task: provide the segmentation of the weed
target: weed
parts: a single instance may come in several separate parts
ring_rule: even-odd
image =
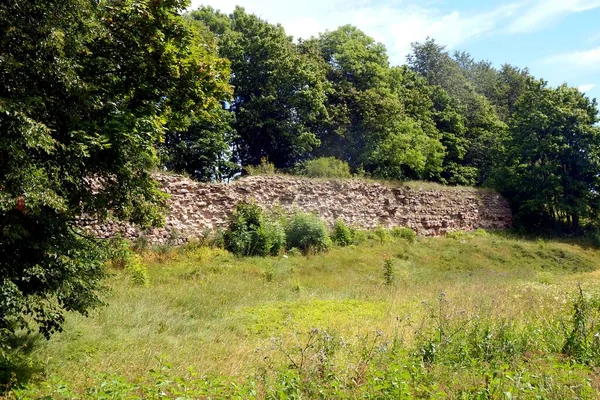
[[[394,271],[393,260],[390,258],[386,258],[384,261],[384,281],[386,285],[391,285],[394,281],[395,276]]]
[[[381,243],[385,242],[387,240],[388,234],[387,230],[385,229],[380,225],[378,225],[376,229],[372,232],[379,241]]]
[[[403,227],[396,227],[391,229],[391,233],[394,238],[400,238],[412,243],[416,240],[416,234],[412,229]]]
[[[267,282],[268,283],[273,282],[274,276],[274,272],[270,270],[266,270],[268,271],[264,271],[263,275],[266,283]]]
[[[248,175],[253,176],[275,175],[276,173],[274,164],[270,163],[266,157],[263,157],[260,164],[255,166],[247,166],[243,167],[244,170]]]
[[[228,228],[224,235],[225,248],[238,256],[258,256],[277,255],[285,246],[285,233],[282,226],[278,222],[267,217],[259,206],[253,203],[249,203],[239,202],[230,220]]]
[[[334,243],[340,246],[346,246],[351,244],[353,239],[352,233],[350,229],[344,222],[341,218],[336,219],[332,232],[331,238]]]
[[[339,160],[333,157],[322,157],[306,161],[300,165],[298,169],[301,174],[313,178],[350,178],[351,176],[349,165],[345,161]]]
[[[571,324],[571,328],[566,335],[566,340],[562,349],[563,353],[582,363],[590,363],[596,365],[600,365],[600,331],[598,325],[598,306],[600,303],[600,299],[595,298],[587,299],[580,284],[573,305],[573,312]]]

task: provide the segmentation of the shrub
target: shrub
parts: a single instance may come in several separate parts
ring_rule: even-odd
[[[300,168],[300,172],[304,175],[311,177],[334,178],[350,178],[351,176],[349,165],[345,161],[339,160],[333,157],[323,157],[310,160],[303,163]]]
[[[386,241],[388,236],[388,232],[380,225],[378,225],[376,229],[373,232],[374,236],[382,243]]]
[[[326,250],[330,247],[331,242],[325,222],[317,216],[312,214],[299,212],[293,215],[290,220],[286,231],[287,243],[289,248],[295,247],[306,253],[310,251],[318,252]]]
[[[227,231],[223,234],[224,244],[226,249],[239,256],[259,256],[276,255],[285,247],[285,233],[280,223],[265,217],[260,207],[252,203],[238,203],[235,211],[231,218]]]
[[[130,242],[119,238],[117,238],[112,240],[109,249],[109,253],[108,262],[109,266],[113,268],[127,271],[132,280],[135,285],[144,286],[149,286],[149,280],[146,266],[142,263],[142,258],[132,250]]]
[[[246,166],[243,168],[246,173],[251,176],[268,175],[275,175],[276,172],[274,164],[268,162],[267,158],[263,157],[260,164],[255,166]]]
[[[393,262],[391,258],[386,258],[384,262],[384,281],[386,285],[390,285],[393,283],[394,279],[394,269]]]
[[[391,232],[393,237],[398,238],[404,239],[411,243],[415,241],[416,237],[416,233],[413,230],[409,228],[400,227],[396,227],[391,230]]]
[[[341,246],[346,246],[352,243],[353,236],[351,231],[341,218],[337,218],[335,222],[332,233],[331,238],[334,243]]]
[[[351,229],[352,237],[352,244],[357,245],[361,244],[362,243],[368,239],[369,234],[367,231],[359,229],[353,228]]]

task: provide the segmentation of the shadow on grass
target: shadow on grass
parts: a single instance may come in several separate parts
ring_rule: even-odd
[[[25,384],[31,380],[42,372],[42,366],[35,362],[31,356],[31,353],[39,341],[43,340],[42,336],[38,334],[31,334],[24,332],[19,332],[0,340],[0,397],[11,390],[11,388]]]
[[[516,229],[509,229],[511,230],[499,231],[490,231],[491,234],[507,239],[534,242],[542,240],[544,241],[560,243],[577,246],[587,250],[596,250],[600,249],[600,237],[596,231],[583,230],[578,234],[555,231],[550,230],[546,231],[529,232]]]

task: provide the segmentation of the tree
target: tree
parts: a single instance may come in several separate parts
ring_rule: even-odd
[[[164,144],[160,147],[161,163],[169,170],[180,173],[186,173],[197,180],[210,182],[227,180],[240,171],[239,167],[234,161],[233,157],[232,144],[238,137],[233,127],[235,119],[235,115],[225,108],[225,104],[231,100],[231,93],[221,91],[217,102],[207,108],[196,113],[188,128],[183,130],[173,129],[166,132]],[[217,36],[200,22],[188,18],[187,21],[192,24],[202,36],[204,46],[209,50],[208,55],[219,62],[221,75],[220,80],[224,83],[230,73],[229,64],[225,64],[222,59],[218,59],[217,42]],[[228,18],[219,14],[207,13],[214,16],[215,20],[210,22],[217,26],[217,30],[222,33],[226,30]]]
[[[318,153],[324,156],[332,156],[345,161],[354,169],[360,168],[365,164],[369,152],[384,133],[386,121],[396,118],[403,111],[397,98],[393,96],[386,81],[388,61],[385,47],[368,36],[354,26],[348,25],[323,33],[318,38],[305,42],[305,46],[317,46],[325,69],[328,85],[326,104],[329,118],[321,123],[318,130],[318,135],[323,144]]]
[[[211,112],[210,115],[195,119],[185,131],[171,131],[166,134],[165,142],[161,149],[161,158],[164,165],[168,170],[180,173],[186,173],[198,181],[209,182],[223,182],[233,177],[239,170],[239,166],[234,162],[231,145],[238,137],[232,126],[235,115],[220,106]]]
[[[186,7],[185,1],[115,0],[110,1],[64,0],[25,1],[7,0],[0,4],[0,129],[0,317],[0,337],[18,329],[36,327],[47,337],[61,329],[65,310],[83,313],[99,304],[104,259],[100,246],[77,229],[77,220],[82,216],[102,219],[109,215],[146,226],[160,221],[163,198],[149,172],[158,162],[155,146],[167,130],[183,129],[204,110],[213,108],[228,91],[225,62],[212,53],[197,30],[178,14]]]
[[[411,69],[425,77],[431,85],[441,88],[449,95],[451,101],[449,110],[458,112],[462,117],[465,129],[461,136],[454,132],[448,139],[464,149],[453,153],[449,151],[443,175],[447,176],[450,182],[473,184],[484,184],[489,180],[498,155],[501,151],[501,144],[508,128],[499,118],[494,107],[482,93],[488,94],[495,86],[496,77],[490,63],[482,62],[477,63],[466,53],[457,53],[454,59],[449,55],[444,46],[438,44],[432,39],[428,39],[423,43],[412,43],[412,52],[408,57],[408,62]]]
[[[600,180],[598,174],[600,167],[600,128],[595,124],[599,121],[597,104],[576,89],[563,85],[557,88],[548,87],[546,81],[530,78],[527,82],[527,87],[517,103],[512,119],[510,137],[507,142],[507,154],[506,167],[499,170],[497,176],[497,185],[514,203],[519,221],[529,228],[566,226],[570,229],[577,230],[583,218],[597,218],[600,207]]]
[[[243,8],[237,7],[229,17],[229,23],[227,27],[221,14],[207,7],[192,13],[191,17],[204,22],[219,34],[220,55],[231,61],[231,83],[234,88],[234,95],[228,109],[236,115],[233,124],[239,138],[235,145],[241,164],[256,165],[266,156],[278,168],[290,168],[321,143],[312,130],[314,123],[325,116],[324,97],[324,77],[317,64],[300,52],[292,40],[280,25],[272,25],[254,15],[247,14]]]
[[[407,119],[398,121],[397,125],[392,133],[379,142],[370,156],[368,167],[376,177],[400,180],[421,179],[425,177],[438,174],[441,169],[444,153],[442,144],[438,140],[428,137],[416,123]]]

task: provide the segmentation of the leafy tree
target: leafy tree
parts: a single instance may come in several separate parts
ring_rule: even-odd
[[[516,109],[517,102],[522,94],[527,88],[527,81],[531,76],[526,68],[521,69],[504,63],[498,72],[499,79],[494,94],[491,98],[492,103],[496,106],[498,114],[504,122],[509,123],[512,116]]]
[[[506,166],[497,172],[497,184],[514,203],[519,221],[528,227],[536,227],[565,225],[572,229],[577,230],[583,218],[597,218],[600,207],[600,182],[598,174],[600,167],[600,128],[595,124],[599,121],[597,104],[576,89],[563,85],[555,89],[548,86],[545,81],[530,78],[527,83],[527,88],[518,101],[512,119],[510,137],[507,143],[507,155]]]
[[[441,88],[448,94],[451,100],[449,112],[456,111],[461,115],[465,129],[461,134],[457,130],[442,140],[457,145],[457,151],[448,153],[444,174],[449,182],[473,184],[483,184],[489,180],[498,156],[502,152],[501,145],[508,128],[499,118],[495,109],[487,98],[478,92],[478,88],[483,93],[489,93],[495,86],[496,77],[489,63],[475,63],[467,53],[458,53],[455,60],[449,55],[444,46],[438,44],[432,39],[428,39],[423,43],[413,43],[413,51],[408,57],[408,62],[411,69],[425,77],[431,85]]]
[[[389,67],[385,47],[354,27],[347,24],[334,31],[328,32],[313,40],[319,47],[322,59],[326,66],[329,85],[326,102],[330,118],[323,123],[318,131],[323,145],[317,152],[325,156],[332,156],[345,161],[354,169],[363,169],[376,176],[397,179],[417,179],[438,174],[436,159],[444,150],[439,144],[436,130],[431,123],[427,126],[413,121],[401,100],[401,95],[409,91],[403,91],[401,73],[394,74]],[[423,107],[417,93],[409,111],[421,116]]]
[[[394,131],[378,143],[371,155],[368,164],[374,175],[381,178],[405,180],[416,179],[439,174],[442,164],[444,153],[443,145],[437,140],[428,137],[417,124],[409,120],[400,120],[394,127]]]
[[[160,221],[163,197],[148,173],[158,160],[155,148],[166,130],[183,129],[204,110],[213,108],[229,89],[226,79],[221,78],[226,66],[204,43],[202,35],[179,15],[186,5],[185,1],[115,0],[111,1],[61,0],[29,1],[7,0],[0,4],[0,128],[0,311],[0,337],[18,329],[36,326],[46,337],[61,329],[65,311],[76,311],[84,314],[91,308],[100,304],[99,293],[104,275],[102,250],[98,243],[85,237],[77,228],[78,217],[104,218],[109,215],[146,226]]]
[[[228,180],[239,171],[239,166],[234,162],[231,145],[238,137],[232,126],[234,115],[221,107],[217,107],[202,118],[195,119],[185,131],[173,131],[167,132],[164,144],[161,148],[161,157],[166,168],[175,172],[188,174],[198,181],[211,182],[220,182]]]
[[[325,32],[315,40],[326,69],[329,84],[326,104],[330,118],[322,123],[319,130],[319,137],[323,144],[319,155],[332,156],[348,162],[355,169],[363,165],[369,150],[384,132],[386,121],[394,118],[401,113],[401,106],[386,85],[386,73],[388,62],[385,47],[351,25],[345,25],[334,31]]]
[[[263,157],[267,157],[278,168],[289,168],[320,144],[312,129],[313,124],[325,115],[323,75],[317,64],[300,52],[292,40],[280,25],[272,25],[254,15],[247,14],[243,8],[237,7],[229,17],[229,23],[226,28],[222,15],[208,8],[203,8],[191,14],[192,18],[199,19],[218,32],[223,31],[220,35],[220,54],[230,60],[232,69],[231,82],[234,88],[234,97],[228,108],[235,116],[234,126],[240,140],[236,141],[236,150],[243,165],[257,165]]]
[[[217,44],[217,37],[204,24],[188,18],[186,22],[191,25],[201,36],[204,47],[207,51],[200,56],[206,61],[211,60],[218,69],[214,71],[220,75],[218,80],[204,82],[208,93],[212,92],[216,101],[204,108],[198,111],[186,129],[171,129],[166,132],[164,142],[160,149],[161,161],[167,169],[177,172],[184,172],[201,181],[222,181],[228,179],[240,169],[233,160],[231,144],[237,137],[233,128],[234,115],[223,108],[225,103],[231,99],[231,92],[222,90],[222,85],[227,79],[230,72],[228,62],[218,57]],[[221,90],[215,91],[216,85],[221,85]]]

